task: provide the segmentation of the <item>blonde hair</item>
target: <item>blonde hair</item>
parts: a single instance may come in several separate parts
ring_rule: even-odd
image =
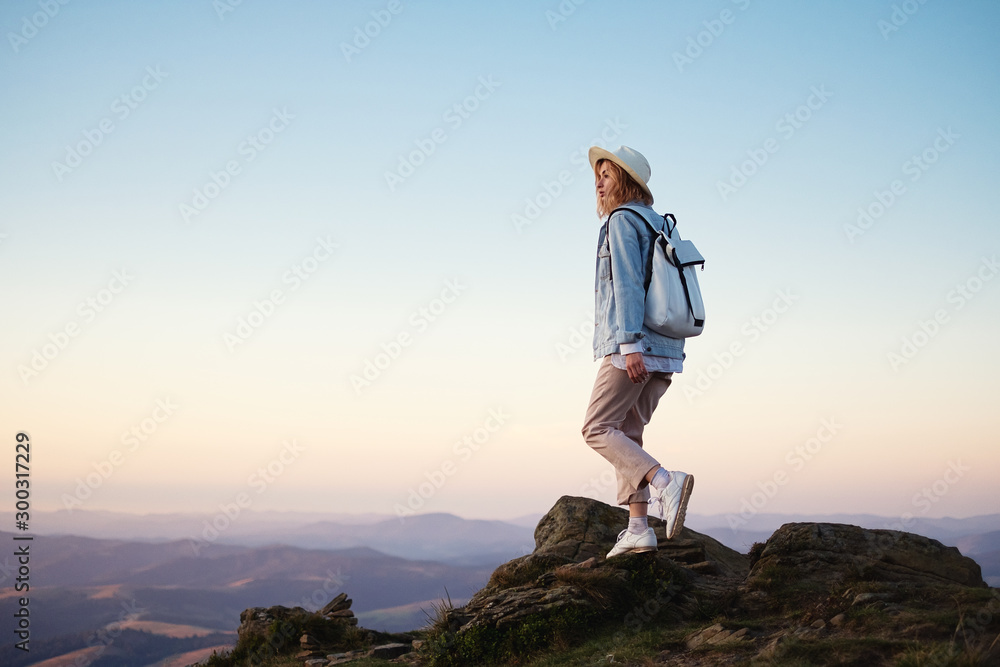
[[[647,206],[651,205],[653,201],[651,196],[620,166],[610,159],[600,159],[594,164],[595,187],[602,165],[608,164],[614,176],[615,186],[608,192],[603,202],[599,198],[597,204],[597,214],[602,218],[624,204],[634,201],[638,201]]]

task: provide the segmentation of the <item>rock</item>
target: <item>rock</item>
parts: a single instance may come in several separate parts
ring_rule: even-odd
[[[601,560],[614,545],[620,532],[628,523],[627,509],[611,506],[588,498],[563,496],[540,521],[535,530],[535,556],[561,559],[565,562],[581,563],[590,559]],[[665,532],[664,521],[655,517],[649,517],[649,524],[660,538],[658,542],[658,553],[682,565],[692,565],[707,561],[711,562],[719,575],[744,578],[749,570],[747,557],[723,545],[712,538],[684,527],[678,538],[668,541],[664,538]]]
[[[747,579],[747,589],[782,589],[792,582],[800,591],[811,588],[827,590],[832,584],[875,581],[892,582],[911,587],[915,585],[932,585],[985,587],[979,565],[952,547],[946,547],[936,540],[913,534],[896,531],[863,529],[856,526],[824,523],[789,523],[779,528],[765,544]]]
[[[785,643],[788,635],[780,634],[771,640],[758,652],[757,657],[769,660],[775,656],[781,645]]]
[[[846,615],[843,613],[841,613],[836,615],[830,619],[829,624],[835,627],[840,627],[844,624],[846,620]]]
[[[341,593],[319,611],[321,614],[326,615],[332,612],[350,608],[352,600],[348,598],[347,593]]]
[[[344,652],[332,654],[326,656],[329,661],[327,665],[335,665],[346,664],[360,659],[366,656],[368,652],[361,650],[355,650],[348,652]]]
[[[705,643],[711,638],[721,632],[724,632],[724,627],[720,624],[716,624],[690,635],[685,641],[686,645],[689,649],[693,649]]]
[[[407,644],[399,643],[391,643],[374,647],[370,652],[370,657],[388,660],[396,658],[411,652],[412,646]]]
[[[726,630],[720,623],[714,625],[692,634],[685,640],[686,646],[690,649],[694,649],[702,645],[711,645],[738,642],[750,631],[745,627],[735,631]]]
[[[306,667],[323,667],[328,664],[328,660],[324,658],[320,658],[316,659],[309,659],[304,662]]]
[[[868,592],[857,594],[852,602],[852,606],[874,602],[882,601],[888,599],[889,596],[885,594]]]
[[[268,608],[249,608],[243,611],[240,616],[241,623],[237,631],[238,637],[243,640],[247,640],[252,636],[268,638],[275,626],[280,626],[290,633],[301,627],[305,618],[314,615],[301,607],[272,606]],[[289,639],[300,634],[296,631]]]
[[[311,651],[307,650],[296,654],[295,659],[301,662],[305,662],[312,659],[318,659],[323,657],[323,653],[319,651]]]
[[[700,562],[691,563],[686,565],[687,568],[695,572],[703,574],[716,574],[718,570],[716,563],[712,561],[698,561]]]
[[[367,646],[394,641],[397,636],[369,631],[359,633],[350,629],[359,623],[349,608],[350,600],[342,593],[327,606],[336,609],[330,617],[298,607],[289,608],[281,606],[247,609],[241,615],[241,624],[238,630],[239,641],[252,646],[268,645],[277,648],[282,655],[293,657],[300,662],[316,659],[333,660],[329,655],[336,655],[348,648],[355,648],[361,643]],[[367,649],[347,653],[336,659],[343,661],[356,659],[364,655]]]
[[[534,554],[550,554],[560,556],[575,562],[581,562],[591,557],[603,557],[617,541],[617,536],[627,524],[628,511],[586,498],[563,496],[539,522],[534,532],[535,544]]]

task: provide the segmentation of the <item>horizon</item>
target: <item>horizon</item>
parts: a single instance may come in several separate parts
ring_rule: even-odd
[[[241,515],[293,514],[353,518],[367,517],[378,521],[408,519],[418,517],[447,516],[469,521],[495,521],[507,523],[545,517],[548,511],[531,512],[514,516],[469,516],[450,511],[419,512],[403,517],[389,513],[364,513],[324,512],[309,510],[283,509],[273,509],[257,510],[249,508],[241,511]],[[64,513],[71,516],[74,512],[121,514],[138,518],[176,515],[180,516],[201,517],[219,512],[219,507],[198,511],[132,512],[122,509],[107,509],[101,508],[40,510],[41,514]],[[869,512],[757,512],[752,518],[780,517],[798,517],[817,518],[839,516],[865,516],[879,519],[898,520],[900,516],[880,514]],[[984,519],[1000,516],[1000,511],[961,516],[928,514],[914,517],[914,519],[935,520],[952,520],[961,521],[973,519]],[[687,513],[688,518],[704,519],[721,518],[738,515],[734,513]],[[0,515],[8,514],[13,515],[13,511],[1,510]],[[335,522],[337,519],[323,519]]]
[[[640,3],[362,3],[105,2],[64,4],[14,0],[0,7],[4,41],[0,78],[11,102],[0,108],[6,138],[0,160],[6,215],[0,223],[0,283],[3,433],[31,435],[31,509],[219,513],[221,508],[399,516],[430,511],[495,520],[545,512],[564,494],[614,502],[613,468],[584,443],[580,430],[598,366],[592,358],[594,249],[599,228],[587,147],[629,145],[648,157],[655,210],[676,214],[680,232],[707,258],[700,280],[708,312],[704,334],[686,341],[686,360],[644,434],[646,447],[669,470],[685,470],[698,479],[688,510],[693,515],[865,513],[890,517],[975,517],[997,508],[1000,289],[994,183],[1000,169],[999,5],[986,1],[919,4],[899,15],[894,2]],[[610,34],[631,38],[602,49]]]

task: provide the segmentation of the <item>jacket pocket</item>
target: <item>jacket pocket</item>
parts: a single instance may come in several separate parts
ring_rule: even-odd
[[[611,280],[611,255],[609,243],[606,239],[605,242],[598,250],[598,263],[599,275],[601,280]]]

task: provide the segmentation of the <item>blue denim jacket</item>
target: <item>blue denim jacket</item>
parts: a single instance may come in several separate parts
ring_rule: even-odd
[[[645,277],[649,271],[650,249],[654,232],[637,214],[630,211],[620,211],[611,216],[609,223],[601,226],[598,246],[595,284],[596,300],[595,309],[594,358],[599,359],[619,351],[622,344],[641,342],[643,354],[684,359],[684,340],[672,338],[653,332],[644,325]],[[659,215],[652,213],[651,218],[655,220]],[[642,206],[633,202],[630,206]]]

